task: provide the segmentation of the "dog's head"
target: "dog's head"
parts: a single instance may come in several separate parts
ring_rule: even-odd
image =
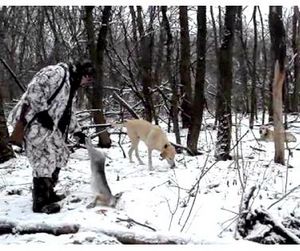
[[[269,134],[269,130],[270,130],[268,126],[264,125],[262,125],[261,127],[260,125],[259,132],[259,133],[261,137],[265,137]]]
[[[167,160],[171,167],[175,167],[175,162],[174,160],[176,153],[175,147],[169,143],[168,143],[166,144],[165,144],[162,150],[160,155],[162,158]]]

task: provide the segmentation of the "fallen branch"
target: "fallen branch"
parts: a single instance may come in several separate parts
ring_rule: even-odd
[[[118,91],[119,93],[120,89],[121,88],[118,88],[110,86],[105,86],[103,87],[105,90],[109,90]]]
[[[84,113],[90,112],[88,113],[95,112],[100,112],[103,110],[101,109],[91,109],[87,110],[77,111],[76,114],[77,115]]]
[[[139,117],[137,113],[131,108],[127,102],[123,99],[114,91],[113,93],[113,97],[123,106],[128,110],[128,111],[134,118],[139,119]]]
[[[18,223],[5,221],[1,221],[0,224],[0,235],[5,234],[18,234],[22,235],[27,234],[46,233],[51,234],[56,236],[64,234],[68,234],[77,233],[79,229],[80,225],[76,224],[71,225],[69,224],[59,226],[55,226],[49,225],[43,223],[33,224],[27,224],[21,225]]]
[[[145,224],[140,223],[131,218],[125,219],[117,218],[118,221],[124,221],[129,223],[130,224],[134,223],[134,224],[144,227],[148,228],[153,231],[156,232],[156,229],[153,228]]]
[[[89,137],[92,139],[107,131],[105,128],[104,130],[102,130],[93,134],[92,133]],[[121,134],[127,135],[127,133],[125,132],[110,132],[111,136],[112,134],[123,135]]]
[[[252,186],[248,194],[245,196],[243,204],[243,210],[249,210],[249,205],[250,201],[254,194],[255,189],[256,191],[256,186]]]
[[[238,140],[233,147],[231,147],[230,151],[232,151],[239,143],[248,133],[249,131],[248,129]]]
[[[252,186],[247,195],[246,193],[241,204],[240,213],[237,224],[237,230],[240,236],[245,237],[248,235],[249,231],[253,229],[253,226],[254,224],[251,218],[252,217],[248,217],[250,213],[250,209],[249,207],[250,201],[252,198],[256,189],[256,186]]]
[[[276,204],[281,201],[296,190],[300,188],[300,185],[297,186],[293,188],[287,193],[284,195],[278,200],[273,203],[267,208],[268,210]]]
[[[164,244],[206,244],[205,242],[198,239],[193,239],[189,236],[185,236],[182,234],[178,235],[172,234],[172,235],[160,232],[152,232],[139,230],[139,231],[124,230],[119,228],[115,229],[105,229],[96,227],[91,231],[100,232],[107,235],[115,238],[123,244],[159,244],[157,245]]]
[[[110,127],[113,125],[111,124],[108,123],[104,124],[97,124],[82,126],[81,129],[83,130],[92,128],[96,127],[99,128],[103,128]]]
[[[121,236],[115,235],[114,237],[120,242],[123,244],[139,244],[148,245],[155,244],[159,245],[166,244],[186,244],[184,243],[176,243],[176,241],[172,240],[167,240],[153,239],[149,240],[141,238],[137,238],[137,236],[131,235]]]
[[[190,155],[195,156],[195,153],[189,148],[176,143],[170,142],[175,148],[177,148],[182,149],[187,151]],[[196,155],[201,155],[204,153],[199,152],[198,151]]]
[[[256,151],[265,152],[267,151],[256,147],[254,147],[250,146],[250,148]]]
[[[255,218],[257,220],[262,224],[269,225],[271,225],[274,232],[279,235],[286,239],[286,243],[284,244],[300,244],[300,239],[293,233],[286,228],[280,223],[275,220],[269,213],[268,211],[261,209],[256,209],[255,212],[256,215]]]

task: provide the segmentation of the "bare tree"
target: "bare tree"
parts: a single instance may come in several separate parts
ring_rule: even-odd
[[[251,77],[252,81],[251,90],[251,96],[250,115],[249,126],[252,130],[253,129],[255,114],[256,116],[256,78],[257,80],[256,73],[257,69],[256,65],[257,57],[257,31],[256,14],[257,6],[254,6],[252,17],[253,21],[254,33],[253,50],[252,57],[252,70]]]
[[[262,106],[262,123],[263,125],[265,120],[266,106],[266,96],[265,89],[267,78],[267,71],[268,63],[266,45],[264,28],[264,24],[262,14],[259,6],[258,8],[259,13],[260,17],[261,29],[262,42],[262,46],[263,62],[264,62],[263,67],[263,73],[261,90]]]
[[[238,79],[241,83],[240,88],[235,87],[238,94],[233,96],[234,108],[239,112],[246,113],[248,114],[250,110],[249,103],[250,105],[249,99],[250,95],[249,94],[248,81],[247,60],[248,56],[247,49],[247,36],[244,35],[243,17],[242,6],[238,6],[237,14],[236,29],[237,33],[236,46],[236,53],[239,66],[236,70]]]
[[[14,153],[12,147],[8,144],[8,140],[9,136],[3,106],[3,101],[1,91],[0,92],[0,163],[4,162],[8,160],[13,157],[14,157]],[[0,12],[0,44],[3,45],[3,39],[4,41],[6,31],[5,30],[4,19],[3,15],[5,14],[2,12],[6,10],[1,9]],[[0,58],[2,58],[4,53],[3,52],[3,46],[1,46],[0,49]]]
[[[150,21],[146,30],[144,29],[143,18],[143,11],[141,6],[137,6],[137,25],[140,37],[140,58],[141,76],[143,88],[143,97],[144,95],[143,101],[145,108],[145,119],[151,122],[154,116],[154,109],[152,97],[151,90],[153,86],[152,81],[153,46],[154,42],[153,29],[152,24],[153,26],[153,21],[154,15],[153,17],[155,7],[150,7]]]
[[[179,66],[181,85],[182,105],[181,103],[182,114],[181,112],[182,122],[182,127],[187,128],[191,125],[192,97],[192,93],[190,69],[190,41],[189,32],[188,15],[188,11],[187,6],[180,6],[179,9],[180,33],[180,57],[181,55]]]
[[[274,71],[273,86],[273,108],[274,130],[274,137],[275,151],[274,162],[284,165],[284,138],[283,115],[282,111],[283,107],[282,100],[282,95],[283,85],[285,78],[285,67],[286,51],[285,30],[283,25],[282,16],[282,6],[270,6],[269,11],[269,26],[271,38],[271,49],[273,53],[275,61]]]
[[[166,40],[167,50],[166,68],[167,70],[168,80],[171,86],[172,90],[171,111],[171,116],[173,124],[175,136],[176,138],[176,143],[179,144],[181,143],[179,127],[178,116],[178,91],[175,74],[174,73],[174,66],[172,62],[172,50],[173,38],[170,27],[169,21],[167,15],[167,7],[162,5],[161,10],[163,18],[163,24],[165,28],[167,36],[167,42]]]
[[[9,136],[7,127],[6,122],[5,114],[4,113],[2,97],[0,91],[0,163],[2,163],[14,157],[14,153],[12,148],[9,144],[8,146],[8,140]]]
[[[159,34],[158,41],[156,45],[156,59],[154,72],[154,76],[153,81],[158,85],[160,85],[162,82],[164,74],[163,75],[162,67],[164,64],[164,59],[161,58],[164,52],[165,34],[165,29],[161,20],[159,23],[160,30],[159,28]],[[160,21],[160,12],[158,12],[159,19]]]
[[[299,101],[300,81],[300,54],[299,56],[300,50],[300,16],[299,7],[294,5],[293,10],[294,8],[293,21],[293,28],[292,43],[292,47],[294,55],[294,89],[292,97],[292,109],[295,113],[299,111]]]
[[[97,71],[96,78],[96,83],[94,84],[93,91],[91,99],[92,108],[98,110],[93,113],[94,122],[97,124],[106,123],[103,111],[103,85],[104,57],[104,53],[106,46],[106,39],[109,22],[110,17],[111,13],[111,6],[105,6],[102,13],[102,23],[98,35],[97,42],[95,45],[95,40],[92,11],[93,11],[93,6],[85,6],[86,12],[86,16],[85,20],[87,33],[88,37],[88,45],[92,61],[93,61],[96,66]],[[111,142],[108,131],[103,131],[99,136],[98,146],[103,147],[109,148],[111,146]]]
[[[213,10],[213,6],[210,6],[210,11],[212,23],[213,32],[214,34],[214,45],[216,60],[216,62],[219,62],[219,43],[218,34],[216,24]],[[218,87],[217,90],[215,101],[215,127],[217,124],[219,116],[218,111],[219,104],[216,103],[220,101],[219,95],[220,95],[219,91],[220,91]],[[219,69],[216,73],[217,77],[217,83],[221,82],[220,81],[220,72]],[[221,30],[221,23],[220,25],[219,24]]]
[[[220,49],[219,72],[220,70],[220,83],[218,83],[219,92],[221,93],[219,102],[216,102],[219,104],[218,111],[219,116],[218,123],[218,130],[217,135],[216,150],[215,154],[216,160],[227,160],[233,158],[230,156],[231,134],[232,121],[231,114],[231,101],[232,79],[232,53],[234,38],[234,31],[236,18],[237,6],[226,6],[224,26],[223,28],[222,41]]]
[[[202,122],[203,113],[205,102],[204,89],[205,83],[206,61],[205,63],[206,57],[206,42],[207,38],[206,15],[206,6],[198,6],[197,15],[197,22],[198,26],[197,30],[197,61],[196,72],[195,91],[193,100],[191,124],[189,128],[187,139],[187,145],[193,154],[197,154],[197,145]]]

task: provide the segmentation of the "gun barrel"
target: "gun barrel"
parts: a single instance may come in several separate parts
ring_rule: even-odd
[[[20,82],[15,74],[6,62],[1,58],[0,59],[1,61],[6,68],[7,68],[11,75],[14,79],[18,85],[22,90],[24,92],[26,91],[26,87]]]

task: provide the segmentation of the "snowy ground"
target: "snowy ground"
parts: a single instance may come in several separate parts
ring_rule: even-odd
[[[300,157],[300,134],[300,123],[293,123],[289,131],[293,132],[298,142],[289,144],[292,154],[289,161],[288,177],[287,168],[273,163],[274,149],[274,144],[258,141],[254,138],[259,138],[258,130],[259,120],[253,131],[249,131],[242,139],[237,152],[235,147],[233,154],[239,161],[215,162],[213,157],[216,132],[208,125],[214,121],[207,119],[207,130],[202,130],[199,142],[199,149],[205,154],[195,157],[191,157],[184,153],[176,156],[177,167],[173,170],[168,168],[167,162],[159,160],[159,152],[153,152],[153,161],[154,171],[149,172],[147,166],[129,163],[128,158],[124,158],[122,151],[118,144],[118,135],[112,135],[113,145],[111,149],[104,149],[108,156],[106,167],[106,174],[109,185],[113,193],[124,192],[116,208],[110,208],[98,206],[92,209],[85,208],[93,198],[90,186],[90,164],[86,149],[78,149],[72,154],[66,169],[61,171],[60,182],[57,187],[60,192],[65,192],[69,195],[61,202],[62,212],[52,215],[38,214],[32,213],[31,182],[31,169],[25,157],[20,155],[13,159],[0,165],[0,221],[8,221],[16,223],[22,226],[44,223],[52,226],[67,224],[80,224],[79,233],[57,236],[43,233],[19,235],[8,234],[0,235],[0,244],[118,244],[117,239],[104,234],[109,232],[139,235],[149,238],[163,238],[172,236],[176,239],[183,239],[182,243],[197,244],[209,244],[238,243],[235,237],[236,217],[238,212],[242,194],[241,183],[247,192],[253,185],[257,186],[253,208],[263,207],[267,208],[273,203],[278,202],[269,209],[273,216],[281,218],[291,213],[300,218],[300,189],[295,191],[283,200],[279,201],[281,197],[293,188],[299,185],[300,175],[299,161]],[[240,138],[248,131],[248,120],[244,118],[236,127]],[[122,135],[122,146],[127,154],[130,144],[128,136]],[[140,157],[147,163],[147,153],[145,145],[140,143]],[[182,130],[182,144],[185,145],[186,131]],[[144,225],[122,221],[129,218]],[[175,142],[174,134],[168,134],[170,141]],[[290,122],[297,117],[289,117]],[[236,138],[234,129],[232,138]]]

